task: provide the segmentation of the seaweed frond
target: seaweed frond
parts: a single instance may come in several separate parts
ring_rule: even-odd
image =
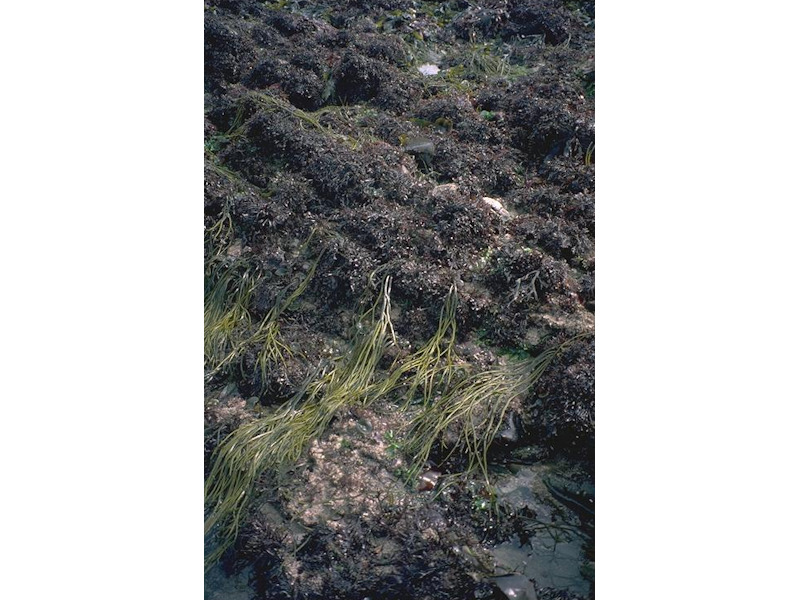
[[[423,405],[428,405],[432,401],[435,391],[449,386],[456,367],[455,360],[456,322],[455,315],[458,299],[456,286],[452,285],[446,297],[440,316],[437,330],[427,343],[415,353],[404,360],[397,366],[393,368],[376,393],[379,397],[403,386],[407,386],[402,407],[406,409],[414,402],[417,391],[421,392]]]
[[[232,236],[232,226],[229,215],[225,212],[222,218],[208,230],[206,254],[205,333],[206,381],[220,373],[240,364],[247,348],[257,347],[256,369],[264,386],[270,367],[292,355],[291,349],[281,340],[278,319],[305,290],[313,277],[321,255],[312,264],[308,272],[292,293],[286,297],[286,289],[280,294],[275,304],[253,330],[251,313],[249,309],[254,291],[262,276],[242,258],[232,259],[227,254]],[[313,232],[300,249],[301,253],[309,245]]]
[[[231,251],[233,244],[233,226],[229,211],[225,210],[219,219],[206,230],[205,241],[204,325],[204,349],[206,368],[214,372],[223,365],[245,335],[252,321],[249,309],[254,291],[260,279],[260,273],[247,262]]]
[[[264,318],[251,338],[247,340],[246,345],[253,344],[258,346],[259,350],[256,357],[256,367],[262,383],[262,391],[266,384],[268,372],[272,366],[280,362],[285,362],[286,357],[294,355],[292,351],[282,340],[279,332],[278,319],[304,292],[314,275],[320,260],[321,254],[312,264],[308,272],[301,282],[289,296],[277,302]]]

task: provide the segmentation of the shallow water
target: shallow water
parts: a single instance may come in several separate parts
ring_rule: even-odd
[[[532,524],[529,540],[523,544],[518,536],[495,546],[491,551],[496,564],[495,575],[521,575],[535,581],[539,587],[562,589],[583,595],[590,594],[591,583],[582,575],[582,567],[587,561],[584,550],[587,536],[579,530],[580,520],[559,504],[550,494],[543,482],[543,478],[554,470],[551,465],[539,464],[519,469],[517,473],[501,476],[496,487],[499,503],[517,511],[526,507],[535,513],[536,519]]]
[[[535,581],[539,586],[567,590],[585,595],[590,593],[590,582],[585,579],[581,573],[581,566],[585,560],[580,539],[564,540],[556,541],[547,534],[532,536],[528,544],[521,544],[518,536],[497,546],[491,551],[496,562],[496,574],[509,573],[522,575]]]
[[[204,596],[204,600],[251,600],[253,592],[249,582],[253,569],[249,567],[237,574],[230,575],[225,573],[221,566],[217,564],[210,569],[205,575]]]

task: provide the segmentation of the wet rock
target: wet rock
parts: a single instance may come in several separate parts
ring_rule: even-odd
[[[519,431],[517,423],[518,418],[516,416],[513,412],[509,412],[506,419],[506,426],[499,432],[498,436],[504,443],[511,444],[516,443],[519,439]]]
[[[434,187],[430,194],[432,198],[439,200],[449,198],[453,198],[457,196],[459,192],[458,184],[453,183],[446,184],[442,184]]]
[[[435,145],[431,139],[423,137],[408,137],[403,144],[403,148],[409,152],[416,155],[428,155],[432,156],[435,152]]]
[[[475,600],[493,600],[495,597],[495,589],[491,584],[484,582],[480,582],[475,588],[473,592],[473,596]]]
[[[562,504],[566,506],[584,518],[590,518],[594,517],[594,485],[589,483],[581,483],[553,474],[544,477],[543,481],[552,496]]]
[[[228,383],[219,393],[218,397],[221,400],[232,397],[235,397],[239,395],[239,391],[235,383]]]
[[[540,587],[563,590],[582,595],[590,594],[591,583],[584,575],[582,567],[585,561],[585,556],[582,550],[582,541],[579,537],[564,538],[557,542],[552,535],[533,535],[524,544],[517,536],[491,550],[499,570],[522,572],[525,579],[533,579]]]
[[[248,568],[237,574],[227,575],[221,566],[216,565],[209,572],[205,574],[205,600],[252,600],[254,591],[249,582],[252,575],[252,568]]]
[[[425,76],[430,76],[437,75],[440,70],[438,66],[434,64],[423,64],[418,67],[418,71]]]
[[[537,600],[536,592],[532,582],[528,578],[521,575],[509,575],[495,578],[495,582],[498,587],[505,595],[510,600]]]
[[[508,210],[504,207],[503,203],[499,199],[488,197],[483,197],[482,200],[485,205],[486,205],[503,219],[510,219],[511,215]]]
[[[238,258],[242,253],[242,244],[241,240],[236,240],[227,250],[227,256],[233,258]]]
[[[542,497],[548,497],[547,491],[542,481],[542,474],[550,468],[546,465],[536,465],[520,469],[514,476],[508,476],[500,478],[495,486],[499,501],[513,510],[521,510],[527,507],[535,511],[540,517],[545,518],[549,517],[553,508],[548,504],[542,501]]]
[[[433,489],[436,485],[441,474],[441,473],[432,470],[428,470],[420,475],[419,480],[417,487],[417,491],[428,491]]]

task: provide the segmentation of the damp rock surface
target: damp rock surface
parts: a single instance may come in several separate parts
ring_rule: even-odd
[[[494,582],[508,600],[537,600],[537,595],[534,587],[530,579],[522,575],[504,575],[506,576],[495,577]]]

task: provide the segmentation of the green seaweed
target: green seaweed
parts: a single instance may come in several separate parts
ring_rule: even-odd
[[[466,473],[480,472],[488,482],[488,455],[490,447],[504,423],[505,416],[512,402],[516,399],[524,396],[537,381],[555,357],[576,338],[524,360],[511,360],[486,370],[467,375],[446,390],[435,402],[425,405],[412,419],[407,438],[406,449],[411,457],[414,471],[420,472],[437,443],[446,448],[446,458],[458,452],[467,458]]]
[[[430,404],[437,389],[447,388],[457,367],[455,354],[456,326],[455,314],[457,303],[457,290],[454,284],[447,294],[441,313],[437,330],[428,342],[416,352],[391,369],[390,373],[376,393],[379,397],[405,386],[403,409],[408,408],[415,399],[417,391],[421,392],[421,399],[424,405]]]
[[[312,375],[297,394],[274,413],[241,426],[227,437],[212,456],[212,468],[206,481],[205,496],[207,511],[204,533],[214,539],[213,550],[207,555],[206,566],[210,567],[236,539],[243,514],[257,481],[267,472],[277,478],[301,458],[311,441],[322,435],[335,415],[345,407],[368,403],[374,399],[372,381],[378,364],[393,333],[389,314],[391,280],[387,277],[377,302],[358,320],[356,338],[348,351],[328,368]]]

